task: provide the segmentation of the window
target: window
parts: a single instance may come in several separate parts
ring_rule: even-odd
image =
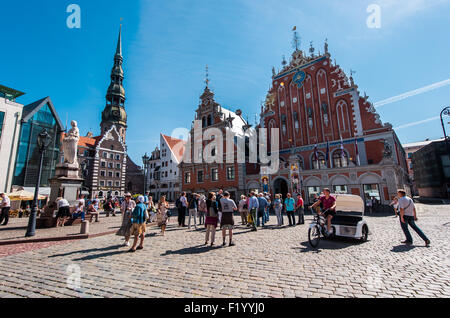
[[[120,161],[118,160],[120,160],[120,155],[116,155],[116,160]]]
[[[345,151],[339,150],[338,150],[333,153],[333,163],[334,167],[338,168],[343,167],[348,167],[349,159],[348,161],[348,156]]]
[[[105,168],[106,166],[106,162],[104,161],[101,162],[101,167]]]
[[[114,154],[110,154],[110,159],[113,160],[114,158]]]
[[[336,194],[347,194],[348,192],[348,187],[344,185],[339,185],[341,186],[333,186],[333,192]]]
[[[197,181],[200,182],[204,182],[204,172],[202,171],[198,171]]]
[[[109,177],[113,177],[113,172],[109,171],[108,174]]]
[[[103,152],[103,158],[107,159],[108,157],[108,153],[107,152]]]
[[[233,167],[227,167],[227,180],[234,180],[235,178],[235,168]]]
[[[188,172],[186,173],[185,174],[185,183],[187,184],[191,183],[191,174],[192,173]]]
[[[120,187],[120,182],[116,181],[115,183],[115,187]]]
[[[378,184],[365,184],[367,185],[363,185],[365,198],[367,203],[367,200],[372,200],[370,199],[374,198],[379,201],[380,201],[380,193],[379,189]]]
[[[310,203],[313,203],[316,195],[319,196],[320,196],[321,191],[320,187],[309,187],[307,188],[309,200]]]
[[[324,154],[319,152],[318,155],[318,160],[316,160],[314,153],[313,156],[312,161],[313,165],[313,169],[317,170],[322,169],[326,169],[327,167],[325,156]]]
[[[120,173],[118,172],[116,172],[116,178],[120,178]]]
[[[108,163],[108,168],[113,169],[113,163]]]
[[[219,169],[216,168],[212,169],[212,181],[218,181],[219,179],[219,175],[218,170]]]
[[[113,185],[112,181],[108,181],[107,185],[108,183],[108,187],[112,187],[112,183]]]
[[[209,115],[207,121],[207,126],[211,126],[213,124],[212,115]]]
[[[100,173],[102,177],[105,177],[106,176],[106,172],[105,171],[101,171]]]
[[[101,182],[99,183],[101,187],[104,187],[105,185],[105,181],[101,180],[103,181],[99,181]]]
[[[119,169],[121,169],[121,164],[116,164],[116,168]]]

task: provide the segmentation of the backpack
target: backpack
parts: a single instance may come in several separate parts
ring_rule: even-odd
[[[177,199],[175,204],[178,209],[181,209],[182,207],[182,203],[179,197],[178,199]]]

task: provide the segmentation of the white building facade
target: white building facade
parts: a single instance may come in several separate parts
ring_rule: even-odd
[[[152,155],[149,161],[147,180],[149,191],[155,201],[159,200],[161,196],[166,196],[166,199],[171,202],[175,201],[180,194],[181,190],[181,176],[179,166],[184,153],[185,145],[184,141],[161,134],[160,139],[160,147],[156,147],[155,151],[152,152]]]
[[[20,132],[23,105],[15,102],[15,98],[24,94],[14,90],[0,85],[0,192],[10,192],[12,187],[12,180],[13,178]]]

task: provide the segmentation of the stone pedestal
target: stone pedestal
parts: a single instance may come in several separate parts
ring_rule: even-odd
[[[57,214],[56,198],[62,197],[68,201],[71,206],[74,206],[81,191],[83,179],[79,177],[79,166],[76,164],[60,164],[56,166],[55,177],[50,180],[51,190],[49,199],[49,203],[44,212],[37,221],[37,228],[47,228],[56,226],[56,212]]]

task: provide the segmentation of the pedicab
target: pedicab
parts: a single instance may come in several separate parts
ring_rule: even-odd
[[[314,220],[310,225],[308,235],[310,245],[314,248],[318,246],[321,238],[345,237],[355,239],[365,243],[368,239],[369,231],[369,227],[364,217],[364,213],[365,207],[363,199],[359,196],[355,195],[339,194],[332,195],[336,198],[336,214],[333,218],[331,223],[332,223],[331,233],[327,233],[327,224],[326,220],[323,216],[318,214],[313,211],[315,215]]]

